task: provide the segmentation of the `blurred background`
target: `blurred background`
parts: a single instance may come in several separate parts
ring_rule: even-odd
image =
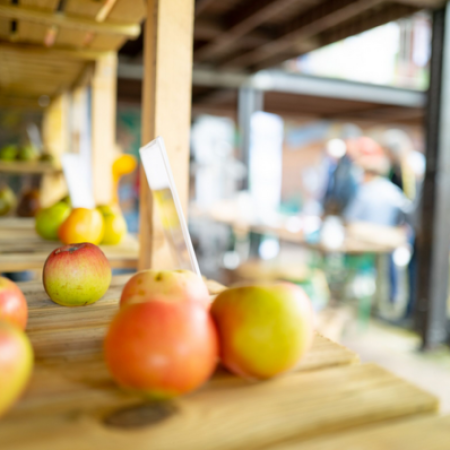
[[[449,243],[445,227],[450,215],[438,200],[445,197],[444,187],[438,187],[436,161],[443,161],[436,140],[448,131],[440,128],[435,115],[446,108],[441,69],[443,51],[442,10],[435,12],[423,8],[443,3],[420,1],[372,1],[282,0],[262,2],[247,0],[197,0],[195,13],[194,68],[192,75],[192,116],[190,158],[189,227],[202,274],[226,285],[267,280],[285,280],[302,286],[310,296],[318,315],[318,330],[357,351],[363,359],[375,361],[441,396],[444,410],[450,410],[450,391],[429,380],[448,379],[450,364],[448,341],[448,300],[434,290],[447,291]],[[117,151],[138,157],[141,144],[141,118],[143,33],[138,39],[126,42],[119,51],[116,126]],[[0,107],[0,159],[7,159],[9,146],[40,147],[44,112],[51,100],[43,94],[37,106]],[[31,216],[38,207],[32,205],[46,175],[1,174],[0,205],[16,196],[19,208],[4,213]],[[130,233],[139,234],[139,171],[122,177],[117,193]]]

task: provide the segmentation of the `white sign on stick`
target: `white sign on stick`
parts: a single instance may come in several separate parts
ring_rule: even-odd
[[[67,153],[62,156],[62,165],[73,208],[95,208],[95,202],[89,178],[91,172],[85,160],[78,154]]]
[[[165,236],[169,244],[178,268],[191,270],[200,276],[200,271],[180,202],[174,181],[163,139],[158,136],[156,139],[140,149],[141,159],[148,182],[152,191],[152,195],[161,219]]]

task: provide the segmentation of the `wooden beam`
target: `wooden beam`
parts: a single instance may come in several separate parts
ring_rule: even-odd
[[[144,63],[142,131],[142,143],[146,144],[159,135],[164,138],[176,185],[184,211],[187,212],[189,171],[189,142],[191,99],[192,57],[194,0],[147,0],[147,19],[144,40]],[[170,258],[167,246],[161,246],[162,228],[153,210],[152,197],[143,170],[141,169],[140,218],[140,252],[139,269],[145,269],[151,267],[167,267]]]
[[[129,23],[100,23],[95,20],[73,16],[68,16],[61,13],[52,13],[40,10],[10,5],[6,5],[0,4],[0,17],[18,20],[25,20],[31,22],[49,26],[54,26],[101,34],[109,34],[125,36],[129,38],[134,38],[140,35],[140,28],[139,24]]]
[[[214,40],[220,35],[226,32],[226,27],[219,21],[206,18],[200,18],[195,21],[194,34],[194,38],[197,40]],[[239,45],[249,46],[254,46],[254,47],[268,43],[274,36],[266,31],[254,30],[242,36],[239,40]]]
[[[55,46],[48,48],[40,45],[25,43],[15,43],[0,41],[0,50],[8,50],[20,53],[26,53],[36,55],[47,55],[60,56],[61,58],[78,59],[93,61],[106,56],[109,52],[84,49],[77,49],[72,47],[62,46]]]
[[[223,52],[239,41],[239,39],[263,23],[275,13],[281,9],[288,7],[299,0],[254,0],[244,4],[238,11],[227,18],[224,21],[227,26],[227,30],[211,42],[195,52],[194,59],[199,62],[206,60]]]
[[[229,67],[250,66],[259,67],[264,60],[269,60],[276,57],[280,54],[285,54],[294,47],[299,41],[307,39],[332,27],[358,16],[358,15],[380,3],[383,0],[329,0],[308,10],[292,20],[278,33],[278,37],[265,45],[261,46],[254,50],[222,63],[220,67]]]
[[[212,4],[217,0],[196,0],[195,5],[195,15],[196,17],[200,15],[202,13]]]
[[[413,14],[419,10],[417,8],[405,5],[395,4],[388,4],[382,8],[376,11],[369,10],[349,21],[340,24],[314,36],[315,37],[309,41],[314,45],[306,51],[300,51],[298,47],[291,48],[289,51],[280,52],[251,67],[254,71],[273,67],[289,59],[297,57],[307,52],[330,44],[361,33],[368,30]],[[219,67],[233,67],[248,63],[248,54],[247,54],[222,63]]]
[[[116,106],[117,84],[117,54],[112,51],[109,55],[97,61],[91,85],[92,85],[92,168],[94,196],[96,204],[110,204],[112,197],[112,166],[116,149],[115,130],[116,132]]]

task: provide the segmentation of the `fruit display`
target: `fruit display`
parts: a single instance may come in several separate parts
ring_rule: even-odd
[[[112,274],[110,264],[101,250],[96,246],[90,243],[81,243],[64,246],[53,251],[46,260],[43,271],[43,282],[45,290],[53,302],[65,306],[79,306],[91,304],[99,300],[106,292],[110,286]]]
[[[38,189],[31,189],[24,192],[19,202],[17,209],[17,215],[20,217],[35,217],[40,207],[40,195]]]
[[[104,234],[102,239],[101,244],[106,245],[115,245],[119,244],[127,233],[127,225],[119,206],[117,205],[102,205],[97,208],[103,216],[104,222]]]
[[[58,230],[58,236],[61,242],[65,244],[90,243],[97,245],[102,241],[104,233],[104,220],[102,214],[97,209],[79,208],[73,209],[65,220],[60,226]]]
[[[26,326],[28,315],[28,308],[26,300],[23,294],[17,285],[9,279],[0,276],[0,321],[7,321],[15,325],[21,329],[24,330]]]
[[[218,329],[221,346],[220,354],[222,363],[232,372],[246,379],[267,379],[295,368],[313,343],[314,315],[310,300],[301,288],[288,282],[255,286],[243,286],[229,289],[219,294],[211,307],[211,312]]]
[[[106,362],[113,377],[120,386],[159,399],[169,398],[189,392],[199,387],[212,375],[218,360],[218,343],[216,330],[208,311],[196,302],[170,302],[153,301],[144,303],[133,304],[121,309],[113,320],[106,337],[104,346]]]
[[[0,320],[0,417],[9,409],[22,393],[27,384],[30,377],[33,365],[33,351],[29,341],[26,335],[21,329],[6,321]]]
[[[17,200],[15,195],[13,191],[7,186],[5,186],[0,188],[0,216],[3,216],[7,214],[15,208]]]
[[[13,144],[10,144],[5,146],[0,149],[0,160],[3,161],[12,161],[17,159],[18,154],[19,150],[17,146]]]
[[[49,207],[39,210],[36,215],[35,228],[38,235],[47,240],[58,240],[58,231],[60,226],[70,214],[71,208],[66,202],[61,201]]]
[[[210,297],[207,287],[202,278],[190,271],[186,270],[178,270],[174,271],[166,270],[146,270],[136,273],[126,284],[122,292],[120,303],[121,307],[134,303],[141,303],[147,301],[154,300],[174,302],[183,301],[193,301],[198,302],[208,308],[210,304]]]

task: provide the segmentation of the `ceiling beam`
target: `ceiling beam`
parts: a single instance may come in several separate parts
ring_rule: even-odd
[[[103,23],[90,19],[72,16],[68,16],[62,13],[54,13],[20,6],[0,4],[0,17],[18,20],[23,20],[48,26],[54,26],[101,34],[121,35],[130,38],[134,38],[140,35],[140,25],[132,23]]]
[[[407,5],[416,7],[420,9],[433,9],[441,7],[446,3],[446,0],[396,0],[397,3],[401,3]]]
[[[213,40],[226,31],[225,25],[215,20],[199,18],[195,21],[194,34],[194,38],[197,40]],[[268,43],[273,37],[270,33],[254,30],[241,37],[239,40],[239,45],[254,46],[254,47]]]
[[[341,80],[301,75],[289,73],[279,70],[270,70],[262,71],[253,75],[242,73],[194,68],[192,80],[193,85],[230,90],[236,90],[244,86],[264,91],[275,92],[281,92],[330,98],[342,99],[381,104],[417,108],[424,107],[426,97],[425,93],[419,91]],[[143,66],[136,64],[128,64],[120,62],[118,69],[118,78],[134,79],[138,80],[143,78]]]
[[[212,4],[212,3],[217,0],[196,0],[195,5],[195,14],[196,18],[198,16]]]
[[[339,25],[317,35],[313,41],[316,46],[311,48],[307,51],[313,50],[361,33],[368,30],[413,14],[419,10],[415,7],[399,4],[387,4],[384,8],[377,11],[366,11],[366,13],[352,20]],[[301,51],[297,48],[293,48],[288,52],[277,54],[267,59],[253,68],[254,71],[260,70],[273,67],[289,59],[295,58],[307,52]]]
[[[226,67],[257,66],[263,61],[284,52],[285,53],[294,47],[303,40],[307,39],[328,29],[355,17],[367,10],[382,2],[382,0],[329,0],[306,11],[286,24],[278,34],[278,37],[267,44],[259,47],[254,50],[220,64],[221,67]]]
[[[226,26],[226,31],[221,34],[209,43],[196,51],[194,55],[195,61],[203,61],[227,50],[245,35],[266,21],[279,10],[287,7],[298,2],[298,0],[253,0],[244,4],[239,9],[226,17],[224,23]]]

